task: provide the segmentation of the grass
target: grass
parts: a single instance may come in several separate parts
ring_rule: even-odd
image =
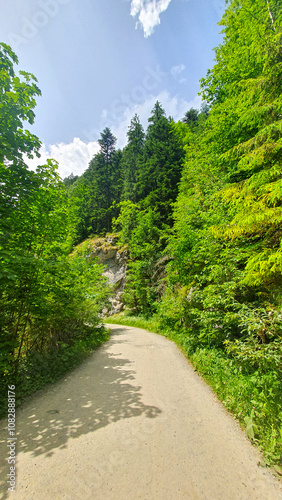
[[[214,348],[210,349],[199,347],[191,350],[188,333],[181,331],[173,331],[162,327],[156,316],[148,319],[142,317],[130,316],[123,312],[108,318],[104,321],[111,324],[117,324],[138,327],[160,334],[175,342],[175,343],[189,359],[195,368],[216,394],[218,398],[226,408],[237,419],[249,438],[260,450],[264,455],[264,462],[260,465],[273,466],[278,474],[282,476],[282,412],[281,397],[282,391],[281,380],[272,373],[261,373],[257,371],[247,372],[233,359],[222,350]]]

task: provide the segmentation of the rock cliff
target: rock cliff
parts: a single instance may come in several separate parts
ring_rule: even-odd
[[[123,247],[123,248],[117,245],[118,237],[114,235],[109,235],[104,238],[98,238],[93,241],[92,251],[94,256],[96,256],[105,269],[102,275],[106,276],[110,284],[113,285],[113,296],[109,299],[110,303],[109,308],[105,308],[103,311],[104,314],[114,314],[121,311],[123,307],[122,297],[124,289],[126,276],[127,249]]]

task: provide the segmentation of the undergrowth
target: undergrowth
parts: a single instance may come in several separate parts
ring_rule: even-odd
[[[258,446],[264,455],[264,465],[273,465],[277,473],[282,474],[282,405],[281,401],[282,387],[282,381],[273,373],[261,373],[257,370],[244,370],[237,360],[219,348],[211,348],[191,347],[188,333],[183,330],[174,331],[161,326],[156,316],[149,319],[127,315],[124,312],[106,319],[107,323],[132,326],[142,328],[162,335],[175,342],[181,349],[184,354],[188,356],[195,368],[212,389],[223,404],[237,419],[251,441]]]
[[[7,376],[0,390],[0,418],[7,417],[7,393],[8,385],[14,385],[16,388],[16,406],[22,403],[26,397],[45,387],[46,385],[57,382],[61,377],[81,363],[85,359],[97,348],[102,344],[109,339],[109,334],[103,325],[97,328],[85,327],[86,332],[70,344],[62,343],[42,353],[35,351],[24,357],[19,365],[17,374]]]

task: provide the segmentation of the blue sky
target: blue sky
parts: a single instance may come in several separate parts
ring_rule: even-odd
[[[37,100],[35,124],[30,128],[43,142],[41,163],[48,157],[55,157],[60,163],[59,171],[63,178],[71,173],[80,174],[86,169],[91,158],[98,151],[97,140],[105,127],[109,126],[118,139],[118,146],[123,147],[126,142],[126,131],[133,114],[138,113],[145,128],[148,118],[156,100],[161,102],[167,113],[176,120],[181,119],[191,106],[200,107],[199,81],[213,65],[214,49],[221,41],[219,22],[224,10],[224,0],[12,0],[0,0],[1,15],[0,24],[1,41],[10,44],[20,59],[19,68],[31,72],[37,77],[42,94]]]

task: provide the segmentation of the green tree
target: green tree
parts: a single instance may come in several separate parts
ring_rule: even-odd
[[[78,180],[79,176],[77,175],[74,176],[74,175],[72,172],[69,176],[64,178],[63,180],[64,184],[68,190],[73,184]]]
[[[14,68],[14,64],[18,64],[18,58],[8,45],[0,42],[0,94],[1,98],[0,103],[0,114],[1,118],[0,127],[0,165],[12,162],[14,164],[20,160],[23,160],[23,153],[30,157],[34,154],[40,156],[38,152],[41,144],[37,137],[27,130],[24,130],[23,122],[26,121],[31,125],[34,121],[34,116],[35,97],[42,94],[36,84],[37,80],[32,74],[24,71],[19,71],[19,76],[15,74]]]
[[[281,280],[279,223],[280,219],[281,148],[281,15],[273,7],[275,2],[268,4],[264,1],[254,2],[243,0],[231,2],[221,22],[224,27],[224,44],[216,48],[216,65],[202,81],[202,96],[212,104],[209,115],[200,133],[186,134],[183,127],[177,126],[182,138],[186,141],[186,158],[175,213],[175,237],[171,239],[169,250],[173,259],[167,269],[169,278],[167,294],[170,298],[172,289],[178,290],[181,298],[185,287],[189,300],[183,299],[182,322],[191,332],[196,344],[216,345],[223,348],[226,340],[244,339],[248,336],[250,319],[261,315],[263,325],[268,305],[281,308]],[[276,14],[272,21],[268,7]],[[263,339],[257,334],[257,342]]]
[[[112,133],[108,127],[107,126],[101,134],[101,139],[97,140],[100,146],[100,152],[103,156],[104,161],[109,165],[112,161],[116,150],[115,148],[117,140],[116,137],[114,137]]]
[[[100,152],[96,154],[90,162],[89,166],[85,172],[73,185],[70,191],[70,195],[77,208],[78,219],[77,228],[77,236],[79,242],[91,234],[102,234],[111,230],[113,217],[118,216],[118,210],[117,206],[121,199],[122,183],[121,161],[122,157],[121,151],[115,149],[116,140],[109,128],[105,128],[99,140],[100,148]]]
[[[193,130],[197,128],[199,116],[199,112],[198,110],[194,108],[190,108],[185,114],[185,115],[182,121],[185,123]]]
[[[178,192],[178,184],[180,180],[184,153],[182,145],[178,135],[175,132],[173,125],[165,116],[165,112],[159,102],[156,102],[150,118],[145,140],[143,160],[139,172],[139,195],[143,202],[144,207],[150,207],[160,213],[161,217],[160,221],[171,223],[172,204],[176,199]]]
[[[282,91],[282,17],[281,2],[276,0],[231,0],[221,22],[224,37],[223,42],[216,50],[215,64],[201,83],[203,99],[208,102],[209,109],[203,108],[195,122],[170,124],[177,139],[174,146],[180,143],[185,152],[185,157],[177,199],[174,205],[174,223],[166,249],[161,244],[167,236],[162,227],[163,215],[158,180],[163,179],[167,170],[164,166],[169,140],[162,141],[168,126],[161,105],[156,105],[148,128],[138,186],[143,200],[137,205],[129,204],[122,206],[120,217],[122,238],[129,243],[130,257],[127,287],[125,297],[129,306],[137,312],[148,315],[156,311],[158,322],[168,331],[176,331],[184,348],[197,360],[202,360],[202,371],[214,380],[214,387],[219,390],[229,408],[241,407],[236,414],[244,422],[256,432],[256,437],[268,448],[268,456],[277,463],[282,460],[280,443],[282,410],[281,405],[282,355],[281,334],[282,292],[281,210],[282,160]],[[226,391],[226,384],[221,379],[224,370],[230,370],[237,393]],[[160,264],[166,262],[165,273],[160,272]]]
[[[22,383],[29,356],[34,351],[46,352],[53,347],[59,348],[62,342],[71,342],[85,331],[85,322],[90,322],[95,326],[99,320],[98,315],[102,293],[98,293],[99,285],[102,281],[98,267],[95,263],[76,259],[68,256],[73,244],[73,223],[74,211],[68,200],[65,187],[57,172],[57,163],[49,159],[45,165],[38,166],[35,172],[28,169],[24,162],[24,154],[31,156],[38,153],[40,142],[36,137],[23,129],[24,120],[32,123],[34,116],[35,96],[41,92],[34,85],[32,76],[22,72],[24,83],[15,74],[13,66],[17,62],[17,58],[10,48],[2,44],[0,48],[1,65],[0,78],[3,83],[1,90],[0,115],[0,173],[1,177],[0,190],[0,275],[1,279],[0,294],[0,371],[5,379],[0,391],[5,391],[5,383],[18,373],[18,382]],[[96,286],[97,296],[89,291]]]
[[[161,252],[164,247],[163,231],[158,228],[160,225],[160,216],[150,208],[143,211],[139,205],[129,201],[125,201],[121,203],[121,212],[115,222],[115,229],[120,230],[120,244],[129,246],[129,259],[127,265],[127,279],[124,297],[125,303],[134,313],[148,315],[155,311],[157,301],[160,297],[159,283],[158,279],[160,269],[157,263],[161,256]]]
[[[251,284],[269,284],[273,281],[273,289],[277,295],[277,286],[280,282],[281,267],[280,254],[280,234],[279,225],[281,220],[280,209],[281,197],[280,193],[281,175],[280,168],[282,156],[281,139],[281,112],[282,108],[281,91],[281,77],[282,17],[281,10],[277,9],[277,2],[252,2],[246,0],[239,2],[232,2],[222,21],[225,26],[225,44],[217,50],[217,64],[202,83],[204,94],[214,102],[211,120],[213,131],[213,142],[221,153],[220,159],[221,167],[225,172],[227,183],[220,195],[228,207],[228,226],[223,223],[214,233],[218,235],[224,235],[231,239],[241,239],[246,236],[256,240],[256,248],[251,252],[247,265],[248,274],[245,281]],[[215,87],[215,81],[220,89],[220,98]]]
[[[120,200],[121,193],[120,154],[115,150],[116,139],[108,127],[101,134],[101,139],[98,141],[101,149],[99,153],[95,155],[91,161],[87,170],[84,175],[90,185],[91,201],[91,220],[92,232],[95,234],[100,234],[111,230],[112,218],[112,205],[115,200],[117,204]]]
[[[190,108],[185,114],[184,118],[182,120],[183,123],[187,124],[190,130],[195,133],[200,133],[202,130],[206,120],[209,114],[209,108],[208,104],[204,101],[201,106],[201,107],[200,111],[194,108]]]
[[[127,134],[128,139],[128,143],[123,152],[123,159],[122,163],[123,175],[123,191],[122,196],[123,200],[130,200],[134,202],[138,201],[137,185],[138,177],[138,172],[140,168],[144,146],[145,133],[137,113],[131,121]]]

